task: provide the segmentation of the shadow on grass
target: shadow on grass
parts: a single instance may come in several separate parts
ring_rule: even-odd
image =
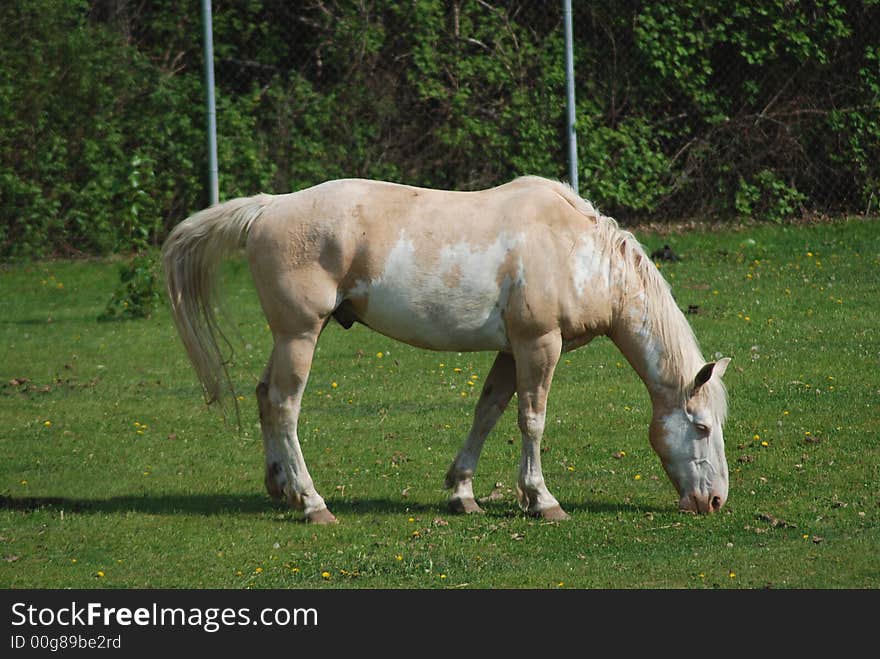
[[[86,499],[63,497],[16,497],[0,496],[0,510],[12,510],[30,512],[45,509],[63,510],[68,512],[85,514],[92,513],[138,512],[148,514],[198,514],[207,515],[237,513],[254,513],[265,512],[272,508],[272,503],[262,496],[250,494],[232,495],[199,495],[182,494],[172,495],[117,496],[104,499]]]
[[[189,515],[260,514],[270,512],[287,512],[291,509],[260,494],[204,495],[181,494],[171,495],[118,496],[104,499],[83,499],[64,497],[18,497],[0,496],[0,510],[28,512],[50,509],[80,514],[134,512],[146,514],[185,514]],[[441,515],[452,515],[445,501],[428,504],[398,499],[360,498],[349,500],[328,500],[328,507],[338,516],[355,516],[359,514],[397,514],[417,513]],[[563,508],[571,514],[646,513],[669,512],[669,508],[662,507],[600,501],[562,502]],[[515,502],[495,501],[482,504],[486,517],[507,517],[523,515]],[[291,520],[300,521],[302,516],[297,515]]]

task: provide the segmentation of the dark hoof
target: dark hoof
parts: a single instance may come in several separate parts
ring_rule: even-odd
[[[558,505],[538,511],[530,512],[531,515],[538,518],[550,521],[560,521],[569,519],[571,517]]]
[[[306,517],[307,522],[313,524],[319,524],[324,525],[337,523],[337,518],[326,508],[325,508],[309,513]]]
[[[473,498],[457,498],[455,499],[450,499],[448,504],[451,511],[455,513],[464,513],[468,514],[475,513],[483,513],[482,509]]]

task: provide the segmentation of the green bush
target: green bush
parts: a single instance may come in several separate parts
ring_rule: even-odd
[[[155,255],[148,253],[142,253],[137,255],[127,264],[120,266],[119,273],[119,285],[104,310],[98,317],[98,321],[106,321],[145,318],[149,318],[155,310],[161,296],[159,284],[158,263]]]
[[[880,1],[831,0],[746,2],[684,0],[677,3],[614,3],[574,2],[578,142],[582,193],[619,219],[748,216],[777,221],[808,212],[864,212],[880,205]],[[567,170],[563,46],[559,3],[524,1],[451,3],[434,0],[326,0],[320,3],[226,2],[213,4],[221,197],[294,190],[332,178],[357,176],[460,189],[487,188],[524,173],[563,178]],[[0,51],[0,259],[62,254],[132,252],[159,245],[172,225],[206,204],[206,150],[200,12],[170,0],[139,3],[74,0],[13,0],[0,5],[5,34]]]

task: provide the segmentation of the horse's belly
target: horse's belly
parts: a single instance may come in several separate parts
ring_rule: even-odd
[[[522,266],[517,249],[524,241],[523,236],[502,234],[482,243],[475,244],[464,241],[435,246],[410,238],[403,231],[385,258],[380,272],[361,277],[354,275],[355,285],[344,295],[350,302],[360,320],[378,332],[419,347],[448,351],[504,350],[509,348],[504,318],[505,309],[512,289],[522,283]]]
[[[392,338],[423,348],[446,351],[504,350],[508,346],[502,311],[502,298],[489,291],[479,292],[474,290],[418,286],[404,287],[379,282],[360,287],[352,301],[360,320],[374,330]]]

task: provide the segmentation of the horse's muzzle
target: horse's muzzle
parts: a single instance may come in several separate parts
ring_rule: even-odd
[[[703,514],[717,512],[722,508],[726,501],[727,496],[719,492],[710,492],[706,494],[698,492],[682,495],[679,502],[679,508],[683,511]]]

